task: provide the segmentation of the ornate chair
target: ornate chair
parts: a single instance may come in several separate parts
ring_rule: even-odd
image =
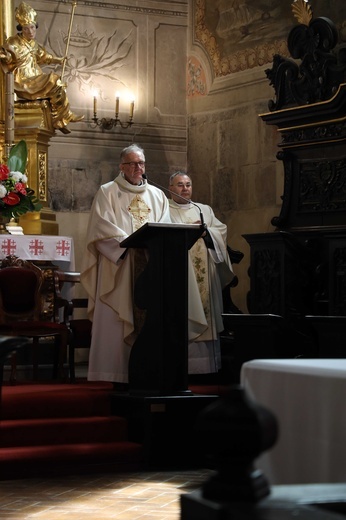
[[[44,339],[46,344],[50,345],[49,338],[53,338],[55,350],[53,373],[53,378],[63,377],[63,366],[67,348],[68,330],[66,324],[43,320],[44,297],[41,291],[43,283],[43,273],[40,268],[31,262],[20,259],[15,256],[8,256],[1,262],[0,269],[0,335],[32,338],[33,380],[38,379],[38,348],[40,340]],[[16,354],[13,354],[10,381],[16,381]]]
[[[91,336],[92,322],[87,318],[77,316],[76,309],[86,309],[88,305],[88,298],[71,298],[67,299],[62,296],[62,289],[66,283],[72,284],[73,289],[80,281],[80,272],[66,272],[58,270],[54,272],[55,282],[55,298],[57,305],[57,315],[59,312],[59,308],[64,308],[64,322],[69,329],[69,338],[68,342],[70,379],[71,383],[75,383],[75,348],[89,349],[91,342]]]

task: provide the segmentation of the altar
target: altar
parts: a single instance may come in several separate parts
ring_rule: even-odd
[[[58,269],[66,271],[75,271],[75,259],[73,238],[64,236],[26,235],[16,235],[4,234],[0,236],[0,261],[9,255],[13,255],[24,260],[30,260],[41,268],[44,272],[44,285],[43,292],[45,296],[44,314],[41,318],[49,320],[53,318],[54,312],[54,271]],[[63,296],[69,299],[72,295],[72,288],[63,288]]]
[[[75,261],[73,240],[71,237],[61,236],[27,235],[15,235],[5,234],[0,236],[0,260],[10,255],[13,255],[24,260],[29,260],[41,263],[52,262],[58,267],[67,271],[73,271],[75,268]]]
[[[256,462],[256,466],[263,471],[272,485],[327,483],[342,483],[346,481],[346,451],[345,447],[346,421],[344,396],[346,388],[346,359],[319,359],[299,358],[297,359],[271,359],[253,360],[242,364],[241,381],[250,398],[272,411],[278,420],[279,428],[279,438],[277,444],[270,450],[262,454]]]

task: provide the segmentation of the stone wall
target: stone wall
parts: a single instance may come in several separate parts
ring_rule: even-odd
[[[65,135],[57,131],[50,143],[48,183],[50,206],[56,213],[60,234],[74,236],[76,249],[76,269],[80,269],[85,243],[85,237],[88,214],[94,195],[101,184],[113,179],[118,172],[119,154],[123,147],[135,142],[145,148],[148,175],[158,182],[164,182],[170,171],[186,167],[186,90],[185,72],[188,14],[187,1],[164,1],[150,0],[121,2],[78,1],[74,12],[68,58],[63,79],[67,84],[67,92],[72,110],[79,115],[84,114],[84,122],[69,124],[71,134]],[[64,55],[71,16],[72,1],[33,0],[28,3],[38,12],[37,40],[53,53],[60,56]],[[99,118],[115,118],[115,92],[120,93],[120,119],[126,123],[129,115],[130,101],[127,97],[130,93],[135,98],[134,123],[128,130],[119,127],[104,131],[93,124],[93,94],[97,91],[97,114]],[[59,74],[61,70],[58,66],[55,71]]]

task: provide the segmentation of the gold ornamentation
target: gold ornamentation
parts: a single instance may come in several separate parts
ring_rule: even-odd
[[[67,57],[69,48],[73,19],[75,10],[77,5],[77,1],[73,1],[72,3],[72,7],[70,19],[68,34],[66,44],[65,53],[65,57]],[[60,77],[61,83],[64,76],[66,63],[67,59],[63,60],[61,76]],[[62,86],[67,86],[63,84],[62,84]]]
[[[290,57],[289,56],[286,40],[276,40],[272,42],[266,42],[226,55],[221,52],[219,45],[215,37],[208,28],[206,22],[206,0],[194,0],[194,15],[195,39],[198,43],[205,51],[208,56],[212,66],[212,72],[216,78],[225,76],[257,67],[262,66],[273,61],[273,57],[276,53],[282,56]]]
[[[19,25],[24,26],[30,24],[35,24],[36,26],[36,20],[37,14],[35,10],[30,6],[24,2],[22,2],[15,10],[15,16],[16,20]]]
[[[308,26],[311,21],[313,17],[312,9],[311,8],[309,4],[306,0],[295,0],[292,4],[292,11],[294,15],[297,19],[299,23]]]
[[[9,234],[9,231],[7,230],[7,226],[10,220],[10,218],[8,217],[4,217],[0,216],[0,234]]]
[[[141,195],[136,195],[132,200],[128,208],[128,210],[131,214],[133,218],[134,222],[134,227],[136,231],[138,229],[149,220],[149,214],[151,210],[140,196]]]
[[[23,29],[29,25],[36,26],[36,11],[28,5],[22,2],[16,10],[16,19],[23,32],[20,30],[16,35],[8,37],[1,48],[0,57],[1,66],[5,72],[14,72],[14,91],[19,99],[34,101],[40,99],[49,99],[53,127],[60,130],[64,133],[70,133],[70,129],[66,128],[69,123],[81,121],[84,116],[78,116],[71,112],[66,92],[66,85],[60,80],[55,72],[51,71],[47,73],[43,72],[41,67],[47,65],[65,65],[67,57],[54,56],[36,41],[36,32],[28,33]]]
[[[195,242],[190,251],[190,254],[199,290],[203,306],[204,312],[208,322],[209,322],[210,311],[209,304],[209,285],[208,262],[208,252],[204,244],[203,239],[200,239]]]
[[[38,169],[39,191],[39,200],[42,201],[47,201],[47,153],[42,151],[41,150],[38,154]]]

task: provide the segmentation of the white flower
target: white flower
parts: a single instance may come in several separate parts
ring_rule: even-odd
[[[1,198],[5,197],[7,193],[7,189],[0,183],[0,198]]]
[[[13,178],[15,182],[21,182],[26,183],[27,181],[27,176],[24,174],[18,171],[11,171],[9,176]]]

